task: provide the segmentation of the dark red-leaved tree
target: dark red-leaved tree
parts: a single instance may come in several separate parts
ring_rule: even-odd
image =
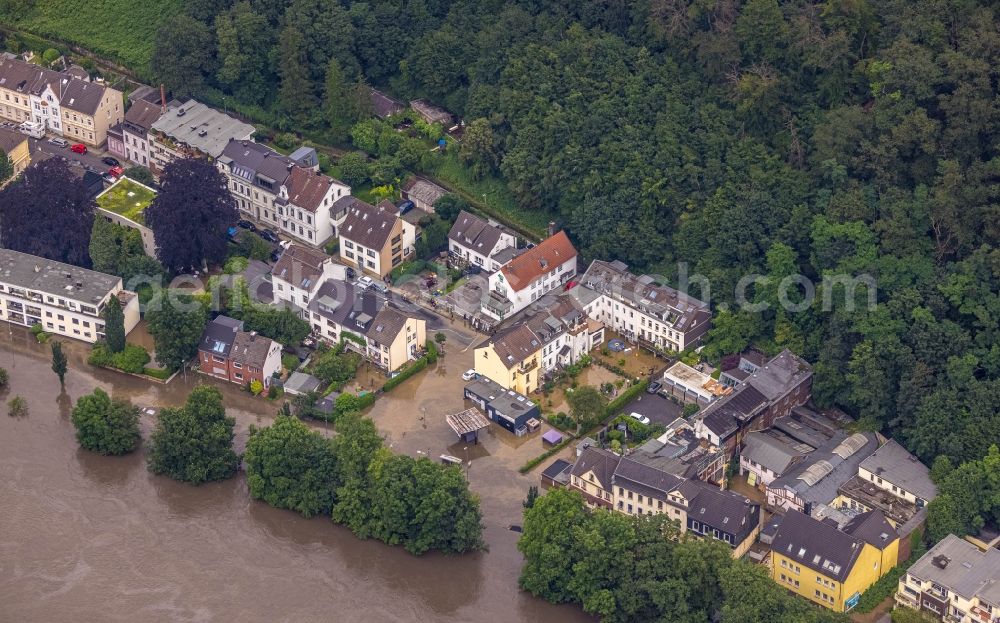
[[[80,177],[73,174],[64,160],[51,158],[32,165],[24,172],[23,176],[0,191],[0,246],[11,249],[82,267],[90,267],[89,240],[96,208]]]
[[[227,255],[227,231],[239,218],[236,204],[227,187],[226,178],[209,162],[199,159],[181,159],[166,166],[161,177],[161,190],[144,214],[146,223],[154,233],[158,258],[165,267],[177,271],[200,267],[203,263],[214,264],[222,263]]]

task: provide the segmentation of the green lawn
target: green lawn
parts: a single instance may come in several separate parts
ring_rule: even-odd
[[[148,76],[155,36],[160,24],[180,13],[184,5],[183,0],[149,0],[138,2],[123,0],[47,0],[43,2],[35,2],[25,15],[14,21],[14,26],[32,33],[80,45],[98,54],[115,60],[138,71],[141,75]],[[8,21],[6,17],[0,16],[0,21]]]
[[[127,178],[123,177],[114,185],[96,199],[98,206],[104,209],[122,216],[136,223],[144,224],[142,212],[153,200],[156,193],[150,189]]]

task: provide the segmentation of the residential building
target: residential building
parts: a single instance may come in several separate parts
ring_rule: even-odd
[[[335,262],[333,258],[318,250],[292,243],[283,253],[272,270],[271,276],[273,301],[289,305],[300,313],[304,319],[309,320],[308,304],[312,301],[322,284],[329,280],[346,281],[346,267]]]
[[[680,352],[697,345],[710,327],[711,314],[708,304],[657,282],[655,278],[648,275],[636,276],[629,272],[627,265],[619,261],[607,262],[595,259],[572,292],[576,296],[590,317],[597,319],[629,341],[659,350]]]
[[[155,190],[126,176],[122,175],[110,186],[99,193],[95,198],[98,215],[116,224],[136,230],[139,233],[145,255],[156,258],[156,244],[154,232],[144,224],[144,211],[152,202],[157,194]]]
[[[41,123],[46,131],[94,146],[101,145],[106,141],[108,129],[121,122],[124,110],[124,103],[122,93],[99,82],[93,82],[72,71],[59,73],[15,58],[3,57],[0,61],[0,117],[19,123],[30,121]]]
[[[900,556],[907,559],[910,554],[910,535],[925,524],[927,513],[926,506],[937,496],[937,488],[931,480],[928,468],[893,439],[891,439],[860,463],[857,474],[838,487],[838,496],[832,505],[844,512],[851,513],[880,510],[897,530],[901,537]]]
[[[681,362],[677,362],[665,370],[660,381],[662,387],[660,392],[673,397],[685,404],[696,404],[703,408],[717,398],[732,393],[732,389],[725,386],[706,374]]]
[[[346,216],[338,229],[340,240],[339,251],[342,262],[383,279],[408,257],[415,241],[404,238],[403,220],[399,216],[398,209],[389,202],[382,202],[376,207],[359,200],[354,200],[348,208]]]
[[[244,217],[278,229],[282,232],[310,245],[320,246],[334,234],[331,212],[336,201],[350,195],[350,188],[344,184],[250,140],[230,140],[217,160],[218,169],[228,178],[228,187]]]
[[[984,551],[972,544],[954,535],[947,535],[911,566],[900,579],[895,599],[897,605],[920,610],[938,620],[954,623],[1000,623],[1000,550],[990,548]]]
[[[149,148],[149,168],[155,175],[161,173],[166,165],[180,157],[214,158],[220,157],[231,140],[250,141],[255,131],[255,127],[213,109],[195,100],[190,100],[161,115],[150,127],[147,137]]]
[[[486,344],[474,350],[474,368],[477,373],[490,379],[505,388],[524,394],[530,394],[540,387],[542,352],[542,342],[526,324],[518,324],[498,331]]]
[[[685,479],[696,479],[720,485],[725,482],[725,471],[728,461],[726,454],[718,447],[709,444],[695,435],[691,424],[682,418],[677,418],[667,426],[665,432],[655,439],[650,439],[632,451],[631,457],[635,460],[655,468]]]
[[[604,342],[605,333],[603,324],[588,317],[574,298],[564,295],[550,296],[541,299],[540,303],[527,311],[522,323],[529,327],[541,343],[541,366],[543,376],[577,363],[586,355]]]
[[[259,381],[265,389],[269,388],[273,377],[281,372],[281,344],[258,334],[244,331],[242,321],[224,316],[218,316],[205,327],[199,343],[199,366],[201,371],[212,376],[245,386],[254,381]]]
[[[740,475],[748,475],[748,485],[766,487],[814,448],[809,447],[799,448],[782,440],[778,437],[762,431],[755,431],[747,434],[744,438],[743,448],[740,452]]]
[[[766,486],[767,504],[780,512],[792,509],[811,515],[819,504],[832,505],[838,496],[838,488],[856,475],[859,464],[879,447],[877,437],[873,432],[855,433],[846,437],[843,432],[839,432],[823,446],[805,456],[784,473]]]
[[[737,451],[745,434],[752,431],[769,428],[777,418],[789,415],[794,408],[804,405],[811,396],[812,369],[809,364],[786,349],[751,374],[730,393],[711,403],[698,416],[698,434],[708,439],[714,444],[727,447],[732,455]]]
[[[564,230],[560,231],[507,262],[489,276],[488,285],[489,292],[483,299],[482,312],[498,320],[509,318],[549,292],[566,284],[576,274],[577,262],[577,253]]]
[[[388,305],[384,296],[376,292],[358,287],[349,282],[336,279],[326,279],[310,299],[308,305],[309,319],[314,335],[329,343],[343,342],[346,347],[356,351],[388,374],[392,374],[408,362],[421,356],[426,342],[426,322]]]
[[[523,436],[528,432],[527,423],[532,418],[541,419],[538,405],[521,393],[504,387],[486,377],[481,376],[466,385],[464,389],[464,397],[477,405],[487,416],[492,421],[518,436]]]
[[[836,612],[845,612],[856,606],[862,593],[897,564],[899,538],[894,529],[878,511],[862,514],[841,528],[829,522],[821,521],[792,509],[782,517],[772,541],[771,567],[772,579],[784,588]]]
[[[149,168],[150,149],[149,133],[153,125],[160,117],[168,112],[164,106],[140,99],[133,102],[125,114],[123,122],[118,128],[122,138],[122,147],[120,154],[127,162]],[[109,138],[109,151],[111,147]]]
[[[426,322],[386,304],[376,315],[365,333],[367,352],[367,359],[389,374],[394,373],[407,363],[420,357],[426,345]]]
[[[749,549],[760,530],[760,507],[744,497],[702,481],[685,479],[632,456],[620,456],[607,450],[594,447],[586,447],[570,472],[569,486],[581,492],[590,506],[601,507],[636,516],[665,514],[676,522],[680,532],[725,542],[732,547],[734,557],[739,557]]]
[[[122,278],[7,249],[0,249],[0,319],[10,323],[30,327],[37,324],[42,326],[46,332],[93,343],[105,337],[104,309],[111,297],[117,297],[124,312],[124,327],[127,334],[139,321],[139,302],[135,293],[123,289]]]
[[[510,258],[500,261],[499,252],[505,249],[514,249],[516,245],[516,237],[499,226],[488,222],[463,210],[459,214],[449,233],[449,251],[451,255],[489,271],[499,270]]]
[[[404,200],[412,201],[415,207],[427,213],[434,213],[434,204],[442,197],[449,193],[446,189],[426,179],[417,177],[412,177],[404,183],[401,189],[401,195]]]
[[[8,181],[12,180],[18,176],[31,164],[30,149],[28,138],[27,136],[19,132],[5,128],[0,128],[0,148],[10,159],[13,166],[13,174]]]
[[[62,119],[62,135],[71,140],[75,140],[95,146],[106,143],[108,129],[120,123],[124,116],[124,102],[122,93],[103,84],[77,79],[69,79],[62,87],[61,107]]]

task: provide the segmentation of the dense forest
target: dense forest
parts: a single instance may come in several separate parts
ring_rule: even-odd
[[[180,16],[163,20],[153,43],[151,76],[175,90],[252,112],[280,130],[304,133],[379,156],[374,168],[420,170],[420,157],[389,132],[373,132],[364,96],[366,84],[380,87],[402,99],[425,97],[463,117],[467,125],[459,153],[471,175],[502,179],[520,210],[563,223],[586,258],[616,258],[675,282],[679,263],[709,279],[716,320],[706,354],[713,357],[754,344],[771,351],[788,346],[815,364],[815,401],[837,406],[899,439],[928,463],[943,454],[955,465],[982,460],[1000,428],[1000,346],[996,342],[1000,312],[1000,237],[997,70],[1000,65],[1000,30],[992,4],[970,0],[886,1],[666,0],[190,0]],[[817,284],[816,302],[795,313],[776,308],[781,278],[801,273]],[[875,278],[878,306],[863,305],[871,289],[847,290],[821,284],[823,276],[862,274]],[[772,279],[747,291],[750,300],[773,303],[764,313],[731,307],[740,278],[756,272]]]

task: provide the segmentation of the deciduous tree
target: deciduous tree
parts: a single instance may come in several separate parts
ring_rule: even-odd
[[[225,479],[234,475],[239,466],[240,458],[232,449],[235,419],[226,416],[221,394],[217,388],[200,384],[191,393],[183,407],[162,409],[158,415],[158,424],[152,435],[148,460],[149,467],[152,472],[196,485],[209,481]]]
[[[207,320],[207,312],[202,304],[186,296],[164,291],[151,300],[147,306],[146,317],[148,329],[154,340],[155,353],[156,359],[161,365],[174,370],[180,369],[186,362],[197,355],[199,341]]]
[[[82,448],[104,455],[116,455],[128,453],[134,450],[140,438],[139,425],[140,410],[126,400],[110,398],[102,389],[98,388],[91,394],[85,395],[78,400],[72,412],[72,421],[77,430],[77,438]]]

